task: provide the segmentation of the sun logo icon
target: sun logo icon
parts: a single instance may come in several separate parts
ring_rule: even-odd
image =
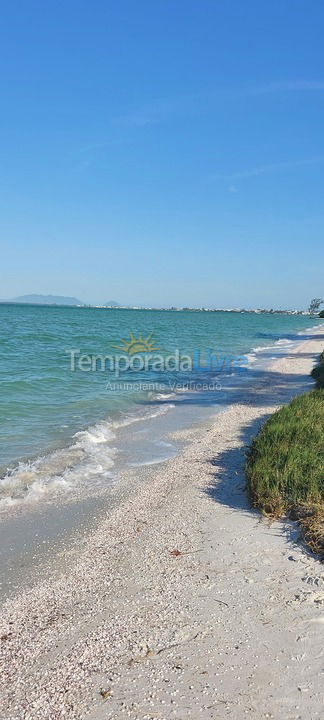
[[[113,345],[113,347],[121,351],[126,353],[131,356],[135,354],[147,352],[151,352],[160,350],[160,348],[155,346],[155,342],[153,339],[153,333],[150,333],[146,338],[140,333],[137,339],[130,330],[129,335],[130,335],[129,340],[121,339],[121,345]]]

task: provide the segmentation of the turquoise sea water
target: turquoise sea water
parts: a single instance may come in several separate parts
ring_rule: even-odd
[[[50,488],[53,492],[72,489],[83,477],[83,482],[95,483],[98,476],[110,478],[115,462],[113,446],[117,427],[130,426],[141,418],[149,419],[173,409],[173,395],[168,383],[208,378],[213,380],[233,374],[223,358],[242,356],[256,348],[259,354],[265,348],[296,341],[297,335],[318,322],[308,317],[288,315],[158,311],[140,310],[110,310],[90,308],[20,305],[0,305],[0,368],[1,390],[0,425],[1,470],[0,497],[7,505],[23,498],[41,495]],[[193,374],[187,370],[180,373],[172,368],[157,371],[150,367],[145,371],[128,370],[116,378],[111,371],[82,371],[78,365],[71,371],[71,349],[87,356],[125,354],[113,347],[130,338],[130,333],[145,338],[153,333],[150,342],[164,358],[177,350],[192,357],[199,351],[202,366],[208,348],[215,353],[216,360],[209,374],[203,366]],[[155,383],[157,387],[141,388],[139,383]],[[142,443],[139,430],[137,444]]]

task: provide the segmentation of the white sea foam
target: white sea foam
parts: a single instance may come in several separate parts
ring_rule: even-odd
[[[247,362],[242,365],[245,366],[245,364],[249,365],[256,361],[256,356],[255,352],[250,352],[252,353],[246,353],[244,357],[245,358]]]
[[[141,411],[130,412],[116,420],[103,421],[75,434],[69,447],[55,451],[29,462],[21,462],[15,468],[8,471],[0,480],[0,510],[23,503],[33,503],[43,499],[49,499],[65,493],[72,493],[86,487],[100,487],[112,481],[116,452],[113,446],[113,442],[118,429],[165,414],[175,405],[170,400],[187,389],[179,389],[175,392],[151,392],[150,397],[151,403],[163,401],[163,404],[149,407],[142,406]],[[248,365],[253,364],[265,352],[271,350],[283,353],[286,349],[297,344],[297,337],[316,331],[317,325],[296,333],[296,340],[282,338],[271,344],[264,346],[258,346],[245,356]],[[161,461],[160,455],[144,462],[148,464],[153,464]]]
[[[149,420],[164,414],[168,412],[174,405],[170,403],[154,408],[150,408],[147,412],[143,409],[142,413],[138,412],[133,414],[127,413],[123,419],[119,419],[112,422],[112,428],[117,429],[123,427],[145,420]],[[155,400],[159,399],[155,396]],[[165,398],[165,396],[162,397]]]
[[[251,352],[246,354],[245,356],[249,361],[255,362],[257,358],[265,352],[270,350],[275,352],[276,351],[281,353],[287,349],[287,350],[295,345],[297,341],[291,340],[288,338],[282,338],[269,345],[264,345],[253,347]]]
[[[166,400],[171,399],[175,397],[175,393],[173,392],[169,393],[157,393],[153,395],[154,399],[157,400]]]
[[[112,469],[115,464],[116,451],[112,444],[118,429],[140,421],[157,417],[166,413],[173,406],[169,403],[162,406],[127,415],[122,419],[114,421],[109,420],[100,422],[93,426],[78,432],[74,435],[70,446],[39,457],[30,462],[20,462],[17,467],[8,471],[5,476],[0,479],[0,511],[20,503],[33,503],[42,499],[51,499],[63,493],[72,493],[86,487],[97,488],[112,481]]]
[[[317,326],[300,331],[296,334],[296,340],[292,340],[289,338],[281,338],[277,340],[273,343],[268,345],[261,345],[253,347],[252,350],[244,355],[247,361],[247,365],[251,365],[257,361],[261,357],[263,353],[270,350],[279,353],[283,353],[283,351],[293,347],[298,344],[297,335],[304,335],[311,332],[315,330]],[[274,355],[267,359],[276,360],[277,355]]]
[[[111,470],[114,464],[115,451],[111,444],[114,437],[110,422],[101,422],[86,430],[74,434],[73,442],[68,448],[57,450],[45,456],[41,456],[31,462],[21,463],[15,468],[9,471],[0,481],[0,509],[23,502],[34,502],[42,498],[47,498],[82,487],[87,483],[93,485],[104,479],[111,477]]]

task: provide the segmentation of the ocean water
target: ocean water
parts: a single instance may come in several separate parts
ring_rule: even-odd
[[[0,425],[0,509],[7,510],[21,503],[32,503],[69,493],[94,492],[115,481],[120,467],[160,462],[176,453],[176,448],[167,436],[167,431],[179,426],[181,405],[183,425],[195,421],[228,401],[227,389],[235,382],[238,389],[255,363],[274,356],[302,338],[304,332],[319,321],[301,316],[243,313],[128,310],[2,304],[0,308],[0,368],[1,390]],[[116,370],[116,357],[120,358],[119,374]],[[186,360],[179,366],[179,357]],[[189,367],[188,357],[195,367]],[[156,355],[160,358],[154,367]]]

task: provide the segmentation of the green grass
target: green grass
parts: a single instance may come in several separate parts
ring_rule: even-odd
[[[319,364],[312,370],[311,374],[313,378],[316,382],[316,386],[319,388],[324,388],[324,351],[320,354]]]
[[[252,505],[261,509],[264,514],[275,517],[288,513],[299,519],[308,543],[315,552],[324,553],[324,389],[318,389],[296,398],[288,405],[275,412],[263,426],[253,442],[248,453],[246,468],[248,490]]]

